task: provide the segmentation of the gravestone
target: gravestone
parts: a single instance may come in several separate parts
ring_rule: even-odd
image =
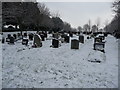
[[[79,42],[84,43],[84,37],[85,36],[81,35],[79,37]]]
[[[42,41],[45,41],[45,37],[44,34],[39,35],[41,36]]]
[[[27,36],[29,36],[29,40],[33,40],[33,34],[31,33]]]
[[[72,37],[73,37],[73,33],[69,33],[69,36]]]
[[[94,50],[98,50],[104,52],[105,44],[106,43],[94,43]]]
[[[6,42],[10,42],[10,40],[11,34],[8,34],[6,40]]]
[[[5,43],[5,39],[6,38],[2,37],[2,43]]]
[[[9,44],[14,44],[15,38],[14,40],[14,36],[13,38],[11,35]]]
[[[22,36],[27,37],[27,33],[23,33],[25,34]]]
[[[17,33],[17,36],[20,37],[22,35],[19,33]]]
[[[52,39],[52,44],[53,48],[58,48],[59,46],[59,40],[55,39]]]
[[[98,43],[102,42],[102,38],[101,37],[97,37],[95,38],[94,39],[94,43]]]
[[[45,38],[47,38],[47,32],[44,33]]]
[[[36,34],[35,36],[34,34],[34,39],[33,43],[35,47],[42,47],[42,44],[40,35]]]
[[[10,35],[9,33],[7,37],[10,38],[11,37],[11,33]]]
[[[75,39],[71,40],[71,49],[79,49],[79,41]]]
[[[17,36],[16,33],[15,35],[14,33],[13,36],[16,40]]]
[[[28,43],[28,39],[22,39],[22,45],[26,45],[27,47]]]
[[[66,35],[64,38],[64,41],[67,43],[69,43],[70,39],[70,37]]]

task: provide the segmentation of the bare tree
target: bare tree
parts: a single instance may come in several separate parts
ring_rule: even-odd
[[[54,11],[56,12],[51,12],[51,16],[54,17],[60,17],[59,11]]]
[[[38,3],[38,7],[41,15],[42,14],[45,15],[50,16],[50,11],[48,7],[47,9],[47,6],[43,3]]]

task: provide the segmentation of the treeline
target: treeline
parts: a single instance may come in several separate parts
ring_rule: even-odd
[[[7,29],[3,26],[11,24],[16,26],[15,27],[14,31],[16,30],[27,31],[25,30],[37,31],[41,30],[46,31],[52,31],[50,32],[55,31],[53,32],[63,31],[63,30],[67,32],[76,30],[70,26],[72,25],[68,24],[70,23],[65,22],[60,18],[58,13],[57,13],[53,15],[51,13],[49,9],[50,8],[47,8],[45,4],[40,3],[28,2],[3,2],[2,5],[2,29],[3,31],[12,30],[12,27],[7,28]]]
[[[114,11],[115,15],[112,21],[111,20],[111,24],[110,22],[107,26],[106,24],[105,30],[113,34],[115,37],[120,38],[120,1],[118,0],[114,1],[114,3],[112,5],[113,13]]]

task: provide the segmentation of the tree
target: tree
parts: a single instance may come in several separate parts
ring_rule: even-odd
[[[53,31],[56,32],[57,32],[63,29],[63,24],[64,26],[62,19],[61,19],[58,17],[52,17],[53,25],[54,23]]]
[[[97,25],[93,25],[92,28],[92,32],[94,32],[92,33],[97,32],[98,28]]]
[[[80,31],[78,32],[82,32],[82,27],[80,26],[79,25],[77,29]]]
[[[63,29],[66,33],[67,32],[71,31],[71,25],[69,23],[65,22],[64,23]]]
[[[87,24],[86,23],[83,27],[84,31],[87,32],[89,31],[90,26]]]

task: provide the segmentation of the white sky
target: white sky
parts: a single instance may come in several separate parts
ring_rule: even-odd
[[[112,4],[111,2],[114,0],[103,0],[105,1],[107,2],[92,2],[96,0],[90,0],[88,1],[90,2],[86,2],[89,0],[85,0],[84,1],[83,3],[82,0],[78,0],[82,2],[72,2],[73,1],[69,2],[52,2],[54,0],[46,0],[46,3],[44,0],[45,5],[50,9],[50,11],[54,13],[55,12],[59,12],[60,16],[61,19],[62,17],[62,20],[67,22],[71,24],[71,26],[77,28],[78,26],[82,26],[82,28],[84,24],[88,23],[88,21],[90,18],[92,25],[95,24],[97,19],[99,18],[100,20],[100,27],[104,27],[104,25],[106,21],[106,20],[110,22],[112,20],[113,16],[113,12],[111,8]],[[47,1],[51,1],[51,2],[47,2]],[[69,0],[65,0],[67,1]],[[73,0],[75,1],[77,0]],[[99,0],[101,1],[103,1],[101,0]]]

